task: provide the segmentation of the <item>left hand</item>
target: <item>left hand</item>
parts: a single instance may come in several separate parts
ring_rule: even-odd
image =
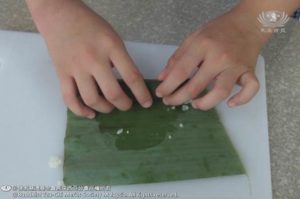
[[[247,16],[233,10],[220,17],[215,19],[193,33],[184,41],[169,60],[166,67],[160,74],[158,79],[162,81],[156,91],[156,95],[163,98],[163,102],[167,105],[179,105],[191,100],[194,108],[205,110],[211,109],[220,102],[228,98],[235,84],[241,85],[242,89],[235,95],[228,100],[228,106],[233,107],[244,104],[251,100],[259,90],[259,83],[255,75],[255,65],[261,48],[267,40],[258,27],[255,16]],[[205,95],[199,98],[199,94],[211,83],[213,83],[213,88]]]

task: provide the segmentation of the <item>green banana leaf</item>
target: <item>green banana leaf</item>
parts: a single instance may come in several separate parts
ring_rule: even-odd
[[[68,117],[65,141],[64,180],[65,185],[97,185],[101,184],[110,185],[149,183],[224,176],[244,174],[245,170],[215,110],[205,111],[195,110],[188,104],[176,107],[165,106],[159,98],[154,97],[154,91],[159,82],[152,80],[146,80],[147,85],[151,91],[154,98],[154,105],[149,109],[143,109],[135,100],[131,110],[126,112],[115,110],[109,114],[98,113],[95,119],[91,120],[75,116],[72,112],[68,111]],[[133,96],[122,81],[122,86],[130,96]]]

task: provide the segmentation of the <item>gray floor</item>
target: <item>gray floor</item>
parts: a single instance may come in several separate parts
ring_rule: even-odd
[[[300,22],[292,21],[286,26],[287,34],[277,34],[269,43],[264,50],[263,54],[266,59],[267,67],[267,77],[269,125],[271,146],[272,175],[274,199],[298,199],[300,196]],[[178,44],[188,33],[215,16],[216,16],[231,8],[238,1],[234,0],[191,0],[187,1],[175,0],[92,0],[85,1],[95,10],[106,18],[126,40],[141,41],[157,43]],[[36,31],[23,1],[17,0],[0,0],[0,28],[4,29],[26,31]]]

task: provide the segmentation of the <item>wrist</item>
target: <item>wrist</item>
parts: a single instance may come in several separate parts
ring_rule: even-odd
[[[238,8],[250,10],[252,12],[257,14],[258,15],[263,12],[273,10],[284,12],[288,15],[291,16],[300,6],[300,0],[271,0],[273,1],[267,0],[241,0],[239,4],[236,7]]]
[[[237,28],[243,33],[248,36],[253,38],[253,41],[255,41],[257,46],[259,49],[263,47],[271,37],[272,33],[268,32],[264,32],[260,29],[262,29],[262,24],[258,21],[258,17],[259,15],[262,11],[256,7],[254,5],[253,7],[245,6],[246,5],[242,2],[247,2],[243,1],[233,9],[227,14],[231,15],[232,20],[235,25],[236,29]]]
[[[38,29],[41,34],[46,35],[50,32],[57,31],[62,27],[67,27],[71,22],[76,20],[74,14],[79,8],[85,5],[79,0],[38,0],[40,1],[34,0],[26,0],[29,9],[33,19]]]
[[[273,1],[267,0],[241,0],[239,4],[232,10],[237,19],[236,20],[243,28],[247,30],[246,24],[249,24],[248,29],[255,30],[252,34],[256,35],[258,40],[263,44],[267,42],[274,32],[278,32],[280,28],[271,26],[265,28],[263,23],[265,21],[262,22],[258,20],[258,17],[264,15],[265,13],[270,11],[282,13],[282,16],[286,15],[287,16],[291,16],[300,6],[300,0],[271,0]],[[285,18],[281,18],[283,25],[286,23]]]

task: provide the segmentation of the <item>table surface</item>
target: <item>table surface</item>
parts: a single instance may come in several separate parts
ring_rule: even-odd
[[[276,34],[262,52],[266,60],[267,91],[268,103],[269,127],[271,147],[271,155],[272,175],[274,199],[298,199],[300,192],[300,137],[299,133],[300,127],[300,53],[300,23],[295,20],[291,21],[286,27],[286,33],[282,34]],[[145,0],[87,0],[86,2],[95,10],[106,18],[126,40],[171,44],[177,44],[190,32],[208,20],[230,9],[238,0],[212,0],[208,1],[200,0],[192,0],[188,1],[172,0],[163,1],[157,0],[153,0],[149,1]],[[24,1],[12,0],[0,0],[0,28],[3,29],[25,31],[36,31],[26,7]]]

